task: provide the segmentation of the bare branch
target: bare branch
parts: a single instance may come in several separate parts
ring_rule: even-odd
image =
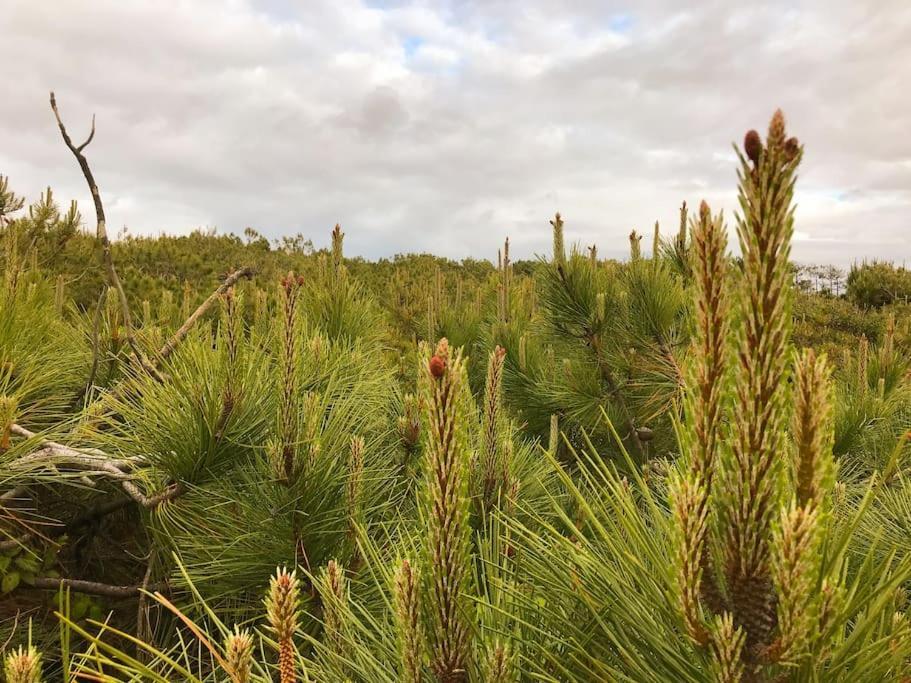
[[[43,438],[38,434],[14,423],[9,427],[12,434],[28,439],[38,439],[38,445],[45,449],[53,451],[60,455],[69,456],[79,461],[87,456],[92,456],[96,459],[103,459],[121,469],[129,468],[142,459],[113,459],[106,453],[98,449],[77,449]],[[31,456],[23,456],[27,458]]]
[[[145,495],[134,482],[133,478],[126,470],[132,469],[141,459],[126,460],[112,458],[102,451],[95,449],[78,450],[49,440],[39,440],[40,449],[7,464],[12,468],[20,468],[25,465],[36,464],[44,466],[67,465],[83,470],[85,474],[108,477],[120,481],[125,492],[136,502],[146,508],[153,508],[184,493],[184,487],[180,484],[173,484],[165,490],[152,496]],[[27,438],[41,438],[34,433],[14,423],[11,427],[12,433]]]
[[[84,143],[76,148],[76,151],[81,153],[83,149],[89,145],[93,139],[95,134],[95,115],[93,114],[92,118],[92,122],[91,131],[88,137]]]
[[[243,278],[252,278],[255,273],[254,268],[244,267],[228,276],[210,295],[187,319],[165,344],[161,348],[153,366],[156,377],[163,382],[165,378],[159,371],[162,362],[168,358],[189,333],[200,317],[204,315],[225,292]],[[128,387],[128,383],[120,382],[108,393],[106,398],[121,398]],[[97,402],[105,400],[105,398],[99,398]]]
[[[143,588],[138,586],[122,586],[106,584],[92,581],[65,578],[39,577],[34,580],[31,586],[24,584],[20,584],[22,588],[31,588],[43,590],[58,590],[62,587],[71,589],[76,592],[113,598],[126,598],[138,596]],[[148,585],[149,592],[167,593],[170,589],[166,583]]]
[[[146,508],[152,509],[165,502],[178,497],[185,492],[185,487],[179,483],[173,484],[163,491],[152,496],[147,496],[141,492],[137,486],[130,480],[123,480],[122,485],[127,494],[139,504]]]
[[[215,291],[197,308],[159,351],[159,362],[166,359],[186,336],[201,316],[207,312],[219,298],[240,280],[244,278],[251,278],[254,274],[254,270],[248,266],[229,275]]]
[[[94,117],[91,132],[87,140],[78,147],[74,145],[60,117],[54,93],[50,92],[50,104],[65,144],[77,160],[91,192],[96,213],[96,237],[102,248],[103,263],[106,269],[109,283],[118,293],[128,343],[141,367],[154,374],[156,370],[150,366],[141,353],[136,343],[128,300],[117,272],[112,255],[111,244],[107,234],[105,212],[98,187],[88,162],[82,151],[92,140],[95,132]]]

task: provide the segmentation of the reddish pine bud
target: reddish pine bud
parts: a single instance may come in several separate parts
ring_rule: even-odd
[[[795,137],[789,137],[785,143],[784,150],[784,156],[787,161],[793,161],[798,156],[800,149],[800,145],[798,139]]]
[[[744,140],[744,150],[747,156],[753,163],[758,165],[760,156],[762,151],[762,142],[759,133],[755,130],[751,129],[746,134]]]
[[[435,354],[429,361],[429,369],[432,376],[438,379],[442,377],[444,373],[446,365],[445,359]]]

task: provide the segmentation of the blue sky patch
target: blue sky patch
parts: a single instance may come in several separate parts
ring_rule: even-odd
[[[610,30],[619,33],[627,33],[632,29],[634,22],[632,15],[625,13],[620,13],[612,16],[609,21],[609,26]]]
[[[419,36],[407,36],[403,41],[402,45],[406,56],[410,58],[413,57],[416,52],[425,41]]]

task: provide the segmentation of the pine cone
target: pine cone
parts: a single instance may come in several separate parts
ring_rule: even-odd
[[[438,355],[434,355],[429,362],[429,369],[432,376],[438,379],[442,377],[445,371],[446,365],[445,359]]]
[[[762,142],[759,134],[756,130],[752,129],[746,133],[743,144],[746,155],[755,165],[759,165],[759,161],[762,151]]]

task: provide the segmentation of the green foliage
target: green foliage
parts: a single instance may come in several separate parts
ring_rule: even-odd
[[[908,486],[911,389],[907,307],[896,292],[904,271],[873,264],[852,270],[847,299],[812,291],[788,262],[793,190],[801,149],[776,115],[766,140],[748,133],[739,168],[741,260],[727,256],[724,222],[704,205],[667,241],[656,230],[650,254],[634,230],[627,262],[600,260],[596,248],[568,245],[560,215],[551,220],[554,247],[549,259],[512,263],[507,240],[496,263],[410,255],[373,263],[345,256],[339,225],[323,250],[301,235],[272,244],[251,228],[243,238],[200,231],[181,237],[120,237],[112,246],[132,314],[127,317],[75,209],[61,213],[49,191],[28,209],[0,177],[0,590],[6,678],[259,683],[296,681],[868,681],[905,680],[911,673],[911,631],[904,592],[911,578]],[[245,266],[255,269],[254,280],[218,288],[225,276]],[[36,617],[27,638],[14,614]]]
[[[911,292],[911,274],[903,267],[898,267],[889,263],[875,261],[855,266],[850,270],[846,283],[847,287],[846,292],[848,298],[857,305],[866,308],[872,307],[877,308],[899,301],[907,302]]]
[[[536,274],[535,315],[524,321],[519,317],[495,328],[494,338],[500,345],[520,351],[506,367],[507,400],[541,440],[547,437],[551,415],[560,415],[562,426],[574,444],[580,444],[584,430],[600,448],[614,448],[614,443],[600,419],[601,410],[607,411],[638,460],[643,463],[653,453],[663,453],[674,445],[670,416],[682,377],[681,366],[686,339],[686,299],[683,281],[668,262],[660,259],[636,259],[624,264],[599,261],[593,251],[586,256],[576,248],[564,253],[563,220],[559,215],[552,221],[556,250],[550,262],[541,262]]]
[[[882,337],[885,327],[885,317],[882,311],[859,308],[846,299],[821,296],[797,291],[794,298],[794,326],[793,335],[795,344],[801,347],[811,347],[826,351],[837,362],[843,349],[855,348],[859,337],[865,337],[870,341],[877,341]]]

